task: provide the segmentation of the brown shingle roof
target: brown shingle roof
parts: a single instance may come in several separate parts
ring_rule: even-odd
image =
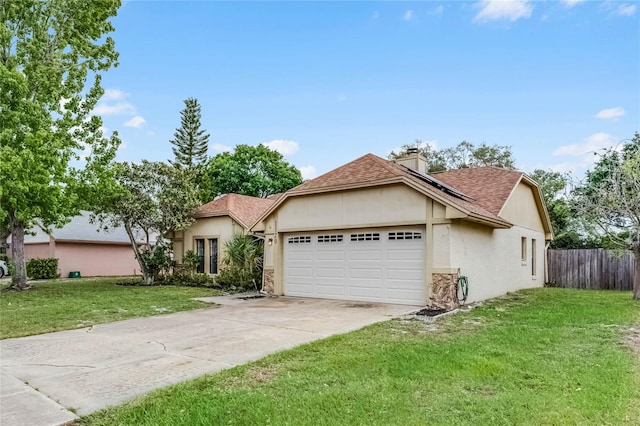
[[[473,216],[485,220],[503,225],[510,226],[508,222],[498,216],[499,211],[516,184],[522,173],[494,168],[463,169],[466,173],[462,177],[463,185],[459,185],[455,179],[440,179],[440,175],[430,176],[435,185],[412,173],[405,167],[371,154],[367,154],[359,158],[292,189],[287,194],[292,196],[309,192],[312,193],[345,189],[396,182],[412,183],[414,187],[419,187],[433,197],[458,207],[468,212]],[[462,193],[459,197],[438,187],[438,183],[443,183]],[[487,188],[476,188],[470,184],[475,181]],[[472,176],[479,171],[477,179]]]
[[[276,202],[279,197],[269,198],[260,198],[235,194],[227,194],[216,199],[200,207],[194,216],[196,218],[202,218],[228,215],[245,227],[247,228],[252,224],[270,207]]]
[[[499,214],[508,198],[516,185],[522,177],[522,172],[494,167],[480,167],[476,168],[471,168],[451,170],[432,174],[437,179],[461,191],[470,196],[474,199],[474,203],[496,215]]]
[[[307,181],[293,189],[293,191],[345,186],[356,184],[360,184],[401,177],[404,174],[391,163],[383,159],[372,154],[367,154],[361,157],[309,181]]]

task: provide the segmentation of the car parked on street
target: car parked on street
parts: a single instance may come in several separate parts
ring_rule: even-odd
[[[5,261],[4,260],[0,260],[0,278],[5,277],[3,276],[8,275],[9,271],[8,272],[8,267]]]

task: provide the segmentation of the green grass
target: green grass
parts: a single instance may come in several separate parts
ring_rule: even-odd
[[[0,292],[0,339],[18,337],[56,331],[87,327],[96,324],[202,308],[211,305],[190,299],[195,297],[214,296],[220,294],[215,290],[203,288],[165,286],[120,286],[115,283],[130,280],[119,278],[102,278],[100,279],[58,280],[32,283],[33,288],[22,292],[6,291]]]
[[[121,406],[104,410],[79,420],[82,425],[208,425],[212,424],[263,425],[570,425],[636,424],[640,416],[640,364],[638,358],[624,342],[624,333],[640,324],[640,304],[632,301],[630,293],[583,291],[560,289],[538,289],[509,295],[468,312],[445,318],[430,326],[418,321],[395,320],[377,324],[349,334],[336,336],[273,355],[256,362],[160,390]]]

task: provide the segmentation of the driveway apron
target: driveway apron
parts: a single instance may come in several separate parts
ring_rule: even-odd
[[[332,335],[347,332],[415,310],[413,306],[282,297],[242,300],[237,295],[199,299],[220,305],[198,310],[98,325],[92,327],[0,341],[0,425],[5,426],[17,425],[46,426],[63,424],[81,415],[124,402],[155,389],[252,361],[273,353]]]

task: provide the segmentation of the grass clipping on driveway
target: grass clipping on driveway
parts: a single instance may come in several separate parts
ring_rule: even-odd
[[[122,406],[104,410],[82,419],[79,423],[90,425],[188,425],[233,424],[347,425],[468,424],[495,425],[636,424],[640,416],[640,361],[627,344],[628,334],[640,319],[640,304],[632,301],[630,293],[583,291],[560,289],[537,289],[517,293],[488,303],[469,312],[445,318],[430,326],[419,321],[393,320],[275,354],[256,362],[161,390]]]
[[[139,317],[145,317],[211,306],[205,303],[192,300],[192,298],[219,295],[218,291],[205,288],[162,286],[120,286],[115,283],[128,280],[121,278],[101,278],[99,279],[57,280],[31,283],[34,288],[20,292],[10,291],[0,291],[0,338],[20,337],[56,331],[88,327],[92,325]]]

